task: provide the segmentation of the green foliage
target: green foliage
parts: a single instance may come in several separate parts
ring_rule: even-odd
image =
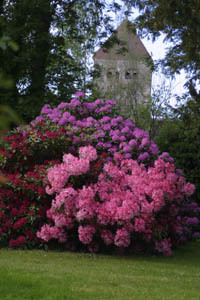
[[[4,33],[2,29],[3,29],[3,21],[1,17],[0,18],[0,53],[5,53],[8,48],[9,48],[14,52],[18,51],[18,45],[7,36]],[[12,78],[7,75],[2,68],[2,66],[1,64],[0,71],[0,89],[8,89],[12,87],[13,83]]]
[[[160,131],[159,136],[155,140],[159,147],[160,151],[168,151],[175,161],[176,167],[182,169],[187,180],[195,184],[196,188],[195,196],[200,202],[200,188],[199,184],[200,180],[200,175],[199,171],[200,167],[200,118],[195,116],[197,114],[188,113],[188,106],[182,106],[182,111],[181,117],[172,120],[166,121]],[[182,112],[185,110],[185,113]]]
[[[14,110],[9,107],[10,106],[4,105],[0,105],[0,135],[1,135],[2,129],[4,131],[9,128],[11,124],[19,125],[22,122]],[[0,51],[5,53],[8,48],[12,49],[13,53],[14,52],[18,51],[18,45],[14,42],[7,36],[6,37],[3,33],[1,29],[0,31]],[[0,67],[0,89],[4,90],[8,90],[12,88],[13,84],[13,80],[6,75]],[[1,17],[0,20],[0,28],[1,28],[3,23]]]
[[[13,124],[18,125],[22,124],[22,122],[18,116],[15,111],[13,111],[10,107],[2,105],[0,105],[0,131],[3,130],[10,128],[10,125]]]

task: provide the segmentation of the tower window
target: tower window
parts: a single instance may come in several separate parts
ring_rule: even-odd
[[[126,71],[125,74],[125,79],[131,79],[131,75],[130,71]]]
[[[115,73],[114,69],[110,68],[107,70],[107,78],[112,78],[115,74]]]
[[[110,78],[111,78],[113,74],[111,73],[113,72],[109,71],[107,73],[107,77]]]
[[[125,73],[125,79],[133,79],[137,76],[137,72],[132,70],[127,70]]]

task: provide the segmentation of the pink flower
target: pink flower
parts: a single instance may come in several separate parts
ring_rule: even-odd
[[[52,202],[52,208],[55,209],[60,209],[62,206],[69,205],[69,203],[71,203],[76,195],[77,195],[77,191],[70,187],[68,188],[63,189],[60,193],[56,195],[56,197]]]
[[[84,244],[90,244],[92,242],[93,236],[96,231],[97,230],[93,227],[95,226],[87,225],[85,226],[79,226],[78,231],[79,236],[79,240]]]
[[[101,237],[106,245],[109,245],[113,243],[114,241],[114,236],[110,230],[105,230],[107,229],[101,231]]]
[[[79,221],[86,219],[90,219],[93,218],[96,213],[96,208],[97,204],[94,200],[95,195],[95,191],[90,187],[86,188],[87,187],[83,186],[82,190],[80,190],[76,200],[76,207],[78,211],[76,214],[76,219]]]
[[[57,214],[54,218],[55,226],[59,228],[60,226],[60,228],[67,225],[66,223],[66,219],[64,214],[61,213]]]
[[[73,175],[75,176],[80,175],[87,172],[88,171],[90,166],[89,164],[89,160],[87,159],[81,158],[79,159],[71,154],[64,154],[63,159],[64,163],[65,171],[68,175]],[[93,156],[94,158],[94,154],[92,154]]]
[[[114,244],[118,247],[128,247],[130,244],[130,233],[124,228],[120,229],[119,228],[116,232],[116,234],[114,240]]]
[[[55,192],[57,192],[61,191],[61,190],[67,182],[69,177],[69,174],[66,169],[64,164],[59,164],[61,165],[55,165],[55,166],[48,169],[48,175],[47,175],[50,186],[48,185],[46,188],[46,190],[47,194],[51,195],[52,194]]]
[[[42,226],[41,231],[39,232],[37,232],[37,237],[42,239],[47,242],[51,239],[54,238],[54,239],[58,239],[59,242],[62,243],[66,242],[66,234],[62,229],[58,228],[55,226],[52,227],[47,224],[47,225]]]
[[[193,184],[187,183],[186,183],[183,188],[183,192],[188,196],[190,196],[194,193],[195,189],[195,186]]]
[[[141,218],[136,218],[135,221],[134,228],[136,232],[145,232],[145,221]]]
[[[123,155],[119,152],[115,152],[114,155],[114,159],[117,164],[119,164],[123,158]]]
[[[171,256],[172,253],[171,248],[172,244],[171,246],[171,242],[170,238],[165,238],[165,239],[161,241],[163,242],[159,242],[157,241],[155,242],[156,246],[156,250],[159,252],[160,252],[165,256]]]
[[[80,147],[79,150],[79,157],[83,159],[86,159],[90,161],[93,161],[97,159],[97,152],[95,148],[89,145],[90,146]]]

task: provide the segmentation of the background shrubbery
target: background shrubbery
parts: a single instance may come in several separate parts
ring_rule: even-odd
[[[168,151],[175,161],[176,167],[182,169],[187,180],[195,184],[196,190],[194,196],[196,200],[200,203],[200,184],[199,186],[200,178],[200,120],[199,113],[200,109],[199,102],[199,97],[198,95],[195,97],[187,99],[186,104],[179,105],[177,109],[174,110],[174,116],[171,120],[165,121],[163,126],[160,131],[160,133],[155,140],[159,147],[160,151]]]

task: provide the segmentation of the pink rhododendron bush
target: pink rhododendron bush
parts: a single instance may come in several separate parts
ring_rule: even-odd
[[[2,138],[0,148],[1,157],[0,162],[1,172],[8,178],[8,183],[0,188],[0,246],[30,248],[51,245],[51,242],[61,244],[67,249],[96,251],[113,250],[131,252],[140,252],[159,253],[170,256],[172,248],[191,239],[199,238],[199,217],[200,207],[190,199],[195,187],[191,183],[186,183],[180,171],[175,168],[172,159],[167,152],[159,155],[157,147],[146,132],[137,128],[130,120],[126,120],[115,114],[115,101],[98,99],[92,102],[84,97],[84,93],[78,92],[70,102],[62,102],[55,108],[51,108],[48,104],[43,107],[40,115],[28,125],[20,127],[10,132]]]
[[[183,238],[187,238],[191,233],[190,226],[198,225],[199,219],[184,216],[184,211],[189,204],[188,199],[194,191],[194,185],[186,183],[183,177],[177,174],[173,163],[165,162],[161,159],[156,160],[153,167],[145,168],[145,166],[132,159],[125,159],[121,153],[115,152],[113,161],[104,163],[102,171],[99,175],[96,183],[90,182],[80,185],[80,177],[90,172],[92,162],[98,159],[96,148],[89,146],[79,148],[79,157],[68,154],[64,154],[62,163],[48,169],[48,184],[45,191],[53,197],[51,207],[47,212],[48,219],[52,220],[52,224],[46,223],[36,235],[47,243],[50,239],[55,239],[64,244],[68,248],[79,248],[84,245],[89,251],[97,251],[109,247],[133,251],[138,250],[143,251],[148,249],[166,256],[171,255],[172,248],[183,242]]]

